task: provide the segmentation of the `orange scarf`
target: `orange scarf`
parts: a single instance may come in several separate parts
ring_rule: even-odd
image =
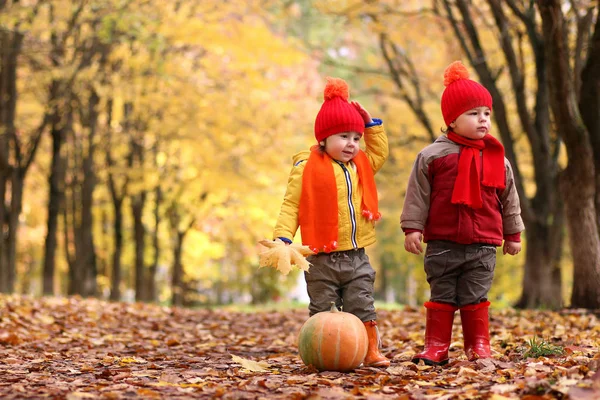
[[[487,134],[480,140],[473,140],[465,138],[451,131],[448,134],[448,138],[454,142],[463,146],[460,153],[458,167],[458,173],[455,182],[451,200],[452,204],[464,204],[472,208],[482,208],[482,201],[480,185],[502,189],[506,186],[505,180],[504,149],[503,145],[491,135]],[[480,165],[477,158],[482,150],[483,179],[480,182]]]
[[[299,210],[299,221],[303,244],[309,246],[313,251],[329,253],[337,248],[338,232],[338,210],[337,187],[331,157],[324,152],[320,151],[318,146],[313,146],[303,173],[302,182],[302,189]],[[381,216],[378,210],[378,199],[373,170],[365,153],[360,149],[358,155],[352,160],[356,166],[360,184],[363,188],[362,205],[362,215],[369,220],[379,220]]]

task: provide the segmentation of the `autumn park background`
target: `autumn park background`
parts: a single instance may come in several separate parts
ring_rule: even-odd
[[[421,258],[405,253],[399,222],[407,176],[417,151],[439,136],[442,120],[439,109],[443,69],[451,60],[462,59],[474,78],[488,87],[494,98],[494,134],[502,140],[515,172],[526,227],[524,253],[514,258],[499,256],[491,298],[496,304],[557,309],[564,306],[600,308],[600,26],[597,1],[391,1],[230,1],[226,2],[129,0],[8,1],[0,1],[0,196],[0,219],[3,235],[0,244],[0,291],[36,295],[83,295],[115,300],[137,300],[179,305],[213,305],[233,303],[262,303],[283,297],[298,283],[297,275],[283,276],[276,271],[258,268],[259,239],[270,237],[284,192],[292,155],[312,144],[312,125],[320,103],[326,76],[339,76],[351,82],[351,95],[385,123],[390,139],[391,158],[377,177],[384,220],[377,227],[379,243],[368,251],[378,272],[377,297],[379,301],[416,305],[428,298]]]
[[[293,153],[312,144],[312,128],[326,76],[339,76],[351,82],[351,96],[384,121],[390,138],[391,156],[378,178],[384,220],[378,226],[379,243],[368,251],[378,271],[377,298],[382,301],[415,305],[427,299],[422,260],[403,251],[399,220],[407,176],[416,152],[439,135],[442,121],[439,110],[443,67],[453,60],[462,59],[474,78],[488,87],[494,98],[494,133],[502,140],[515,172],[526,227],[524,252],[516,258],[499,257],[491,301],[524,307],[600,307],[600,89],[600,33],[597,1],[519,1],[240,1],[218,2],[182,1],[6,1],[0,2],[1,79],[0,84],[0,219],[3,235],[0,244],[0,290],[10,293],[96,296],[113,300],[138,300],[180,305],[207,305],[269,301],[283,297],[298,282],[297,275],[285,277],[272,270],[257,268],[258,240],[270,237],[283,195]]]
[[[411,398],[600,398],[597,311],[600,307],[600,7],[598,0],[227,0],[0,0],[0,396],[4,398],[171,398],[186,397],[258,398],[266,393],[286,398],[370,397]],[[350,83],[351,97],[384,122],[390,141],[390,158],[377,176],[382,219],[377,226],[378,243],[367,250],[377,272],[376,295],[384,352],[393,364],[388,370],[366,369],[349,375],[315,373],[298,360],[294,335],[308,315],[299,271],[285,276],[273,268],[259,268],[260,239],[270,239],[295,153],[313,144],[313,125],[327,76],[339,76]],[[499,254],[490,298],[493,310],[490,325],[494,358],[470,363],[463,357],[458,318],[449,366],[445,369],[413,365],[409,359],[423,343],[424,317],[421,305],[428,297],[422,258],[405,252],[399,224],[407,178],[417,152],[440,135],[443,121],[439,105],[444,67],[461,59],[475,79],[487,87],[494,98],[493,134],[502,141],[514,170],[525,226],[524,251],[514,258]],[[264,304],[296,310],[289,312],[264,308]]]

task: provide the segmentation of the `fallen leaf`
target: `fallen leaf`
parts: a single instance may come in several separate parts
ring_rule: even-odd
[[[489,400],[508,400],[512,398],[507,397],[494,393],[489,397]]]
[[[501,393],[499,394],[505,393],[514,392],[520,388],[516,385],[512,384],[495,384],[497,385],[493,385],[490,389],[491,392],[496,393]]]
[[[266,362],[258,362],[242,358],[235,355],[231,355],[233,361],[240,364],[244,369],[254,372],[269,372],[269,364]]]
[[[89,399],[93,399],[97,397],[93,393],[81,392],[72,392],[68,394],[67,393],[66,399],[69,400]]]

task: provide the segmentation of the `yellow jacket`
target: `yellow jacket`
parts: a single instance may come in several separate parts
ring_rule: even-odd
[[[352,201],[354,213],[350,212],[348,193],[349,193],[343,169],[338,163],[332,160],[337,187],[338,209],[338,246],[335,251],[342,251],[366,247],[376,241],[373,221],[369,221],[361,215],[362,187],[359,187],[357,171],[352,160],[344,165],[350,174],[352,189]],[[293,166],[289,176],[287,189],[273,234],[274,238],[282,237],[293,240],[298,228],[298,216],[300,199],[302,187],[302,176],[310,151],[303,151],[293,156]],[[375,174],[381,168],[388,156],[388,141],[383,125],[376,125],[365,129],[364,136],[366,148],[365,153]]]

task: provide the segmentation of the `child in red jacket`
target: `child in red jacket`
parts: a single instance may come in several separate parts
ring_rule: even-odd
[[[510,163],[505,157],[503,145],[490,134],[492,102],[491,94],[480,84],[470,79],[467,69],[458,61],[448,65],[444,75],[445,88],[441,101],[441,109],[447,128],[442,136],[421,151],[417,157],[409,180],[400,224],[405,234],[405,250],[415,254],[422,253],[421,239],[427,243],[424,265],[431,291],[430,301],[425,303],[427,314],[424,351],[414,356],[413,362],[423,361],[429,365],[442,365],[447,363],[454,313],[460,309],[464,340],[464,350],[469,360],[491,357],[489,334],[488,293],[492,283],[496,259],[496,247],[504,243],[503,254],[517,255],[521,250],[520,233],[525,229],[520,214],[520,206]]]

